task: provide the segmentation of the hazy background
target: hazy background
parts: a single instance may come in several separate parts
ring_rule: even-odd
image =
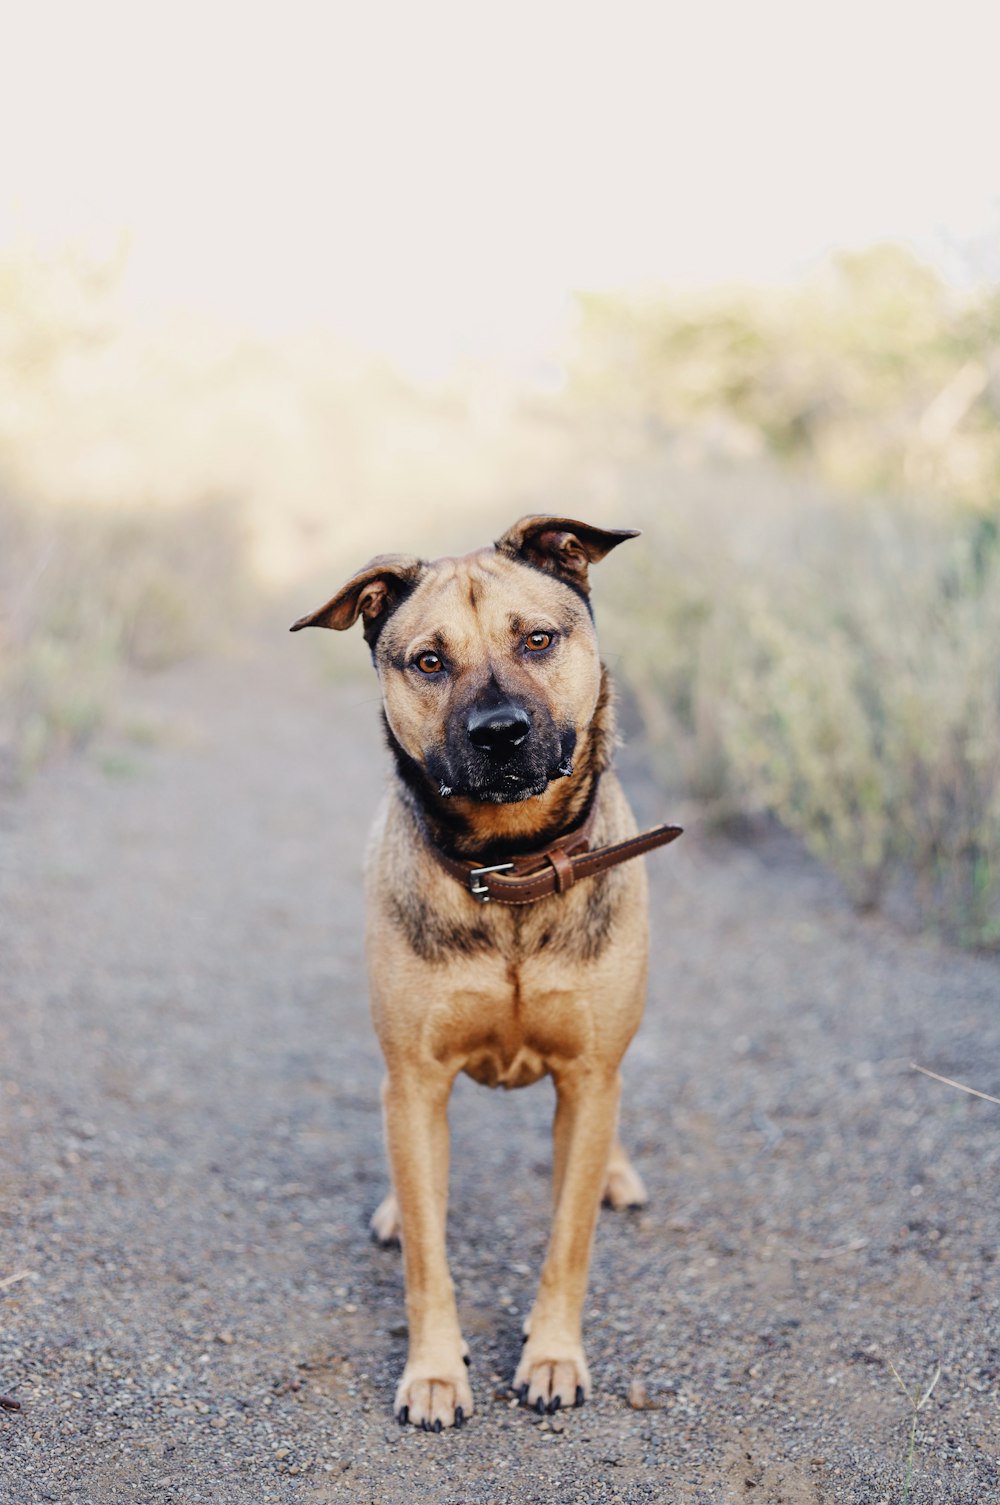
[[[35,5],[7,23],[0,73],[0,750],[5,778],[21,779],[113,718],[121,678],[211,650],[266,602],[299,614],[375,551],[447,550],[488,540],[525,510],[551,510],[647,531],[616,564],[601,595],[602,630],[664,788],[700,799],[719,821],[778,818],[839,874],[859,904],[904,900],[906,912],[970,945],[1000,943],[1000,170],[996,152],[995,41],[984,4],[702,4]],[[335,653],[363,668],[361,644],[342,642]]]

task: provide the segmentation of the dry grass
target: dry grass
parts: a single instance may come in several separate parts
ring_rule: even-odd
[[[0,498],[0,764],[8,776],[23,778],[55,749],[84,746],[101,725],[124,669],[157,670],[198,651],[205,640],[218,640],[244,602],[246,583],[240,522],[230,507],[212,503],[171,511],[85,511],[24,505]]]
[[[591,300],[584,308],[574,389],[577,411],[603,420],[610,435],[632,434],[635,453],[686,455],[696,442],[721,458],[715,484],[664,471],[659,479],[632,461],[653,542],[644,566],[641,652],[627,655],[637,697],[666,773],[725,814],[767,812],[801,835],[813,853],[838,873],[859,906],[879,905],[889,890],[908,889],[924,920],[969,945],[1000,944],[1000,503],[1000,298],[992,292],[959,300],[901,250],[885,249],[835,262],[812,287],[766,294],[724,290],[700,299]]]
[[[910,1498],[912,1486],[918,1419],[919,1413],[929,1401],[941,1374],[941,1369],[938,1365],[929,1383],[922,1392],[918,1390],[911,1393],[900,1376],[894,1364],[889,1360],[889,1366],[897,1382],[905,1395],[910,1407],[910,1429],[904,1467],[902,1505],[908,1505]]]
[[[909,507],[800,499],[797,490],[773,481],[768,508],[754,507],[755,525],[748,529],[740,511],[747,493],[739,480],[722,484],[712,512],[651,518],[654,545],[640,565],[640,607],[633,584],[619,611],[642,624],[623,659],[666,778],[709,801],[720,816],[769,812],[802,837],[812,852],[837,872],[860,907],[879,905],[893,884],[908,883],[924,919],[969,944],[992,946],[1000,940],[1000,554],[976,524]]]
[[[1000,1098],[986,1093],[950,1078],[943,1076],[915,1063],[911,1062],[911,1068],[943,1084],[954,1088],[966,1094],[994,1104],[1000,1106]]]

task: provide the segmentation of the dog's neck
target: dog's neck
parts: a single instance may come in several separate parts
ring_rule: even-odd
[[[594,715],[588,727],[579,733],[575,750],[573,774],[551,782],[542,794],[511,804],[484,804],[461,796],[444,797],[419,764],[405,752],[383,717],[386,739],[394,760],[404,799],[426,838],[450,855],[480,858],[485,862],[542,848],[583,823],[592,807],[602,773],[610,766],[616,738],[612,689],[607,669],[602,666],[601,684]]]

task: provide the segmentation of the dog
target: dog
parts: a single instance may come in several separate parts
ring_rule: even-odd
[[[643,1206],[647,1192],[618,1139],[619,1067],[643,1014],[649,946],[644,864],[628,860],[681,834],[671,825],[640,835],[612,766],[615,734],[609,676],[600,661],[590,601],[588,569],[637,532],[605,529],[558,516],[522,518],[491,547],[429,562],[407,555],[376,556],[323,605],[292,625],[345,630],[361,618],[382,691],[385,734],[395,767],[390,791],[375,824],[366,862],[367,946],[372,1014],[387,1068],[381,1096],[392,1187],[371,1221],[378,1241],[403,1245],[409,1349],[393,1405],[398,1420],[438,1432],[471,1416],[473,1399],[445,1246],[449,1148],[446,1104],[459,1071],[490,1087],[520,1088],[551,1074],[558,1095],[554,1124],[554,1213],[550,1240],[512,1387],[523,1403],[541,1412],[584,1403],[591,1385],[580,1329],[594,1228],[602,1198],[616,1209]]]

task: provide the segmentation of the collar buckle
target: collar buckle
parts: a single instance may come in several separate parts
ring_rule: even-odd
[[[469,872],[469,892],[481,903],[490,902],[491,898],[488,885],[476,881],[491,873],[508,871],[514,867],[513,861],[490,866],[475,868]]]

